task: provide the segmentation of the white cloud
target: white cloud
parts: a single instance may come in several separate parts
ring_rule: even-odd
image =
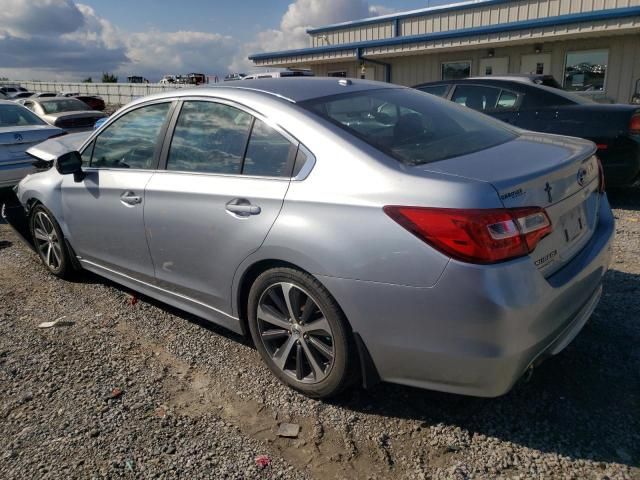
[[[101,17],[89,6],[69,0],[0,0],[0,75],[16,79],[39,79],[78,80],[87,76],[98,79],[104,71],[114,72],[122,79],[131,74],[142,75],[155,82],[164,74],[196,72],[223,75],[231,71],[243,71],[255,69],[247,58],[250,53],[305,47],[309,45],[308,28],[327,24],[390,13],[390,8],[372,5],[367,0],[296,0],[291,3],[282,17],[279,28],[257,32],[252,40],[242,43],[232,37],[212,32],[182,31],[170,32],[155,31],[127,32],[119,29],[106,19]]]
[[[306,29],[319,26],[392,13],[393,9],[381,6],[371,5],[365,0],[298,0],[290,4],[280,23],[280,28],[263,31],[258,33],[254,41],[246,43],[231,65],[231,71],[248,71],[256,68],[248,59],[249,54],[255,53],[308,47],[310,42]]]

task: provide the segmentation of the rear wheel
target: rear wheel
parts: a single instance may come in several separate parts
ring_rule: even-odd
[[[50,272],[59,277],[64,278],[68,277],[73,269],[71,264],[71,260],[64,242],[64,237],[60,228],[52,213],[42,205],[38,205],[32,210],[30,218],[30,227],[32,236],[36,250],[45,266]]]
[[[324,398],[336,395],[349,383],[352,369],[352,351],[346,321],[341,310],[329,292],[313,277],[303,272],[288,268],[276,268],[261,274],[254,283],[249,294],[248,305],[249,328],[256,348],[273,373],[285,384],[311,397]]]

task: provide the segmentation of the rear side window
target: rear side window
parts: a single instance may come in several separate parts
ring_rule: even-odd
[[[295,154],[295,146],[281,134],[269,125],[247,113],[232,106],[212,102],[198,101],[186,101],[183,106],[176,125],[167,161],[167,169],[174,171],[278,177],[290,177]]]
[[[96,138],[91,159],[91,166],[99,168],[150,169],[155,167],[153,162],[159,134],[165,121],[171,105],[169,102],[142,107],[127,113],[113,122]]]
[[[517,94],[506,90],[502,90],[499,97],[496,107],[499,110],[513,109],[515,106],[518,98]]]
[[[444,84],[440,85],[435,85],[419,87],[418,90],[427,93],[441,97],[444,97],[448,90],[449,86],[450,85]]]
[[[167,162],[167,170],[210,173],[241,174],[242,162],[252,120],[252,116],[234,107],[218,103],[198,101],[186,101],[183,106],[175,128]]]
[[[303,107],[326,119],[371,145],[407,165],[421,165],[489,148],[516,138],[517,133],[505,124],[491,118],[432,95],[426,95],[413,89],[397,88],[385,88],[344,94],[316,99],[301,103]]]
[[[452,98],[452,101],[459,104],[478,111],[495,110],[500,93],[500,89],[490,87],[474,85],[456,85]]]
[[[294,147],[288,140],[274,129],[259,119],[256,118],[251,134],[243,166],[242,173],[248,175],[282,177],[287,177],[291,175],[292,156],[295,154]]]

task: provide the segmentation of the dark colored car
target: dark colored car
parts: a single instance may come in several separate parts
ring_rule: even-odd
[[[583,138],[593,141],[598,146],[598,155],[602,162],[608,186],[618,187],[632,185],[640,176],[640,109],[637,105],[615,104],[599,104],[587,97],[527,81],[508,79],[483,77],[479,78],[432,82],[413,87],[458,103],[524,129]]]
[[[91,110],[102,111],[105,109],[105,102],[100,96],[81,95],[77,93],[69,92],[61,92],[58,96],[65,97],[75,98],[83,102],[89,106]]]

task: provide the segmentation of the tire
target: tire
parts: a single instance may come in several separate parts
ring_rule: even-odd
[[[312,398],[328,398],[336,395],[355,379],[355,349],[350,330],[343,312],[328,291],[312,275],[290,268],[275,268],[262,273],[253,284],[248,295],[248,323],[253,342],[264,361],[276,377],[286,385]],[[289,302],[284,298],[287,293],[289,297]]]
[[[32,210],[29,220],[29,226],[36,251],[47,270],[56,276],[62,278],[69,278],[73,271],[71,259],[60,227],[52,213],[42,205],[38,205]]]

